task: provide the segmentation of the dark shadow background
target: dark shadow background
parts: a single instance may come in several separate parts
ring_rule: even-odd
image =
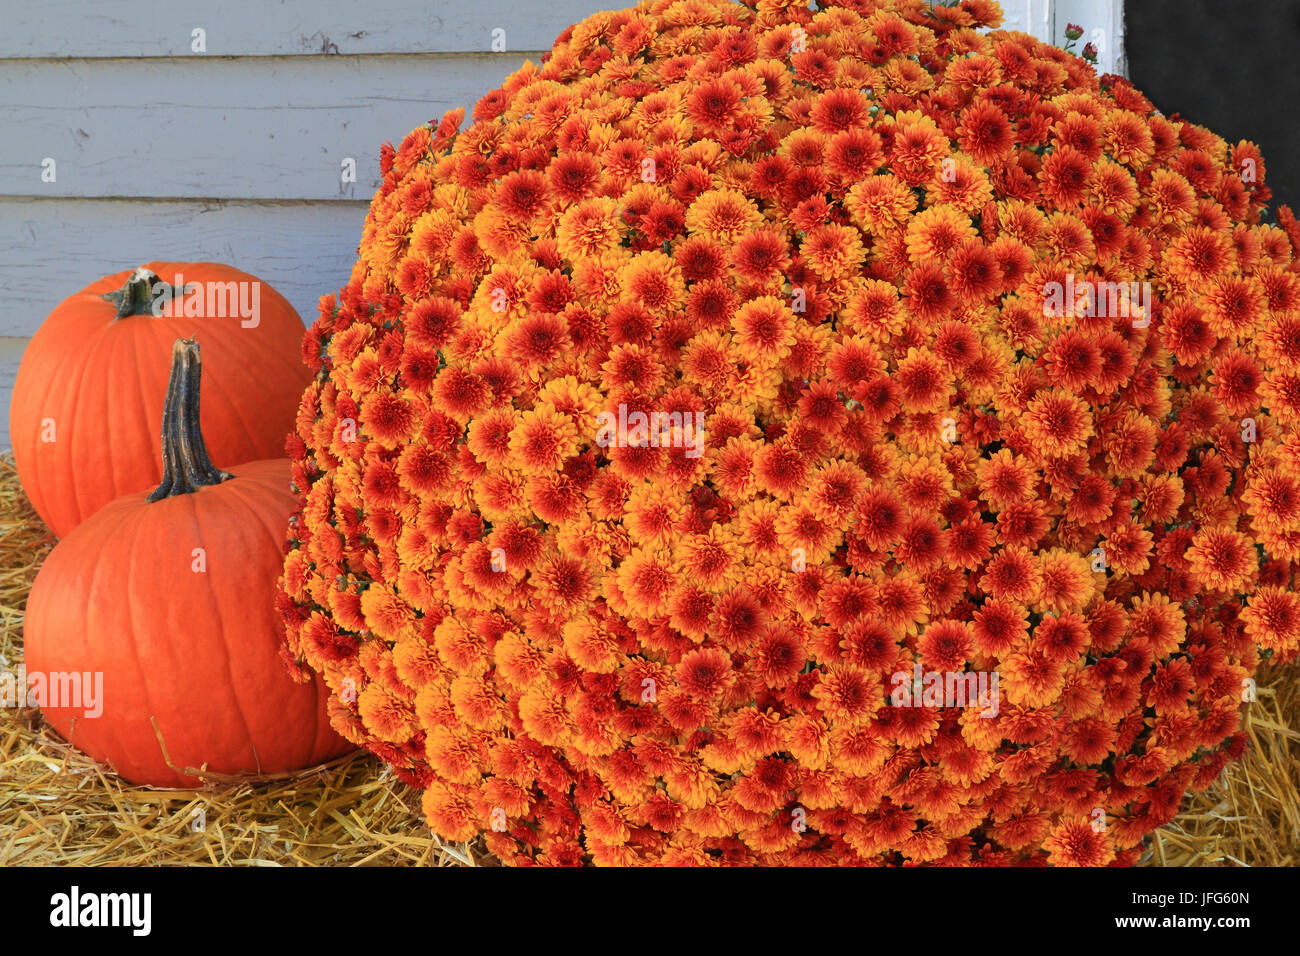
[[[1285,203],[1300,212],[1300,0],[1127,0],[1125,7],[1125,46],[1132,82],[1165,114],[1179,113],[1185,119],[1211,129],[1232,144],[1243,138],[1258,144],[1264,156],[1266,184],[1273,190],[1271,209]]]

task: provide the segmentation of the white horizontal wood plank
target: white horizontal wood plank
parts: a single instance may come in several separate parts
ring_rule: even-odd
[[[1001,7],[1003,11],[1003,22],[999,28],[1027,33],[1043,41],[1052,42],[1052,22],[1056,0],[1001,0]]]
[[[99,278],[152,260],[225,262],[259,277],[285,296],[308,324],[315,320],[319,298],[344,286],[356,259],[367,205],[359,202],[282,203],[278,204],[57,200],[30,201],[0,197],[0,289],[4,290],[7,307],[0,311],[0,337],[29,337],[59,301]]]
[[[502,29],[507,51],[549,50],[556,36],[573,23],[601,9],[626,5],[608,0],[553,0],[513,3],[502,0],[468,3],[457,0],[298,0],[225,0],[217,5],[207,0],[46,0],[23,2],[6,2],[0,39],[0,58],[66,58],[428,53],[433,52],[487,52],[493,49],[493,30]],[[202,29],[205,53],[194,53],[195,29]]]
[[[28,342],[28,338],[12,338],[0,337],[0,412],[3,416],[0,420],[0,449],[12,448],[9,430],[9,410],[15,379],[22,354]]]
[[[1081,51],[1086,43],[1092,42],[1098,51],[1097,69],[1099,73],[1113,73],[1127,76],[1127,62],[1124,57],[1124,33],[1123,0],[1055,0],[1055,43],[1062,46],[1066,43],[1065,28],[1072,22],[1083,29],[1083,35],[1075,44],[1076,52]]]
[[[170,197],[250,199],[370,199],[379,183],[378,151],[385,140],[398,145],[410,130],[462,105],[470,112],[476,102],[522,64],[523,58],[486,55],[416,57],[376,56],[355,57],[66,61],[1,61],[0,66],[0,195],[55,197]],[[344,182],[344,160],[355,160],[356,182]],[[45,179],[52,160],[54,182]]]

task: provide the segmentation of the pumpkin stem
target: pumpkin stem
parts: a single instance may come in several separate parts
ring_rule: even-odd
[[[201,374],[200,350],[198,340],[181,338],[174,343],[171,368],[163,415],[162,442],[164,475],[161,484],[147,497],[149,502],[198,491],[202,487],[221,483],[236,476],[215,467],[210,460],[200,428],[200,408],[199,401]]]
[[[115,305],[117,309],[115,319],[123,319],[128,317],[154,314],[154,289],[162,281],[157,274],[142,266],[135,270],[120,289],[105,294],[102,298]],[[184,288],[171,287],[171,297],[177,299],[183,296]]]

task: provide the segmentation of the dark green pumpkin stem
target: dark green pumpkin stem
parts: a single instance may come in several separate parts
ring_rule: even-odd
[[[200,394],[201,366],[199,345],[196,339],[177,339],[173,348],[172,362],[163,416],[162,443],[164,475],[161,484],[147,497],[149,502],[198,491],[202,487],[221,483],[236,476],[215,467],[210,460],[200,428]]]
[[[117,307],[115,319],[123,319],[128,317],[154,314],[155,289],[161,280],[157,274],[142,266],[135,270],[120,289],[105,294],[103,298]],[[171,294],[174,301],[182,297],[184,290],[172,286]]]

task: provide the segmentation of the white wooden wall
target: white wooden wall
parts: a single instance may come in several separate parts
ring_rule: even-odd
[[[223,261],[256,274],[280,290],[310,323],[321,295],[341,287],[351,270],[367,206],[378,184],[378,146],[459,105],[469,109],[526,59],[537,60],[567,25],[611,4],[603,0],[280,0],[0,0],[0,314],[0,447],[8,447],[8,400],[23,347],[53,306],[94,279],[154,259]],[[342,182],[342,162],[356,162],[356,183]],[[45,159],[54,159],[55,182],[42,181]],[[500,29],[508,52],[493,52],[494,31]],[[202,30],[207,52],[195,52],[195,30]]]
[[[1081,52],[1085,44],[1091,41],[1098,50],[1098,72],[1127,75],[1127,66],[1123,56],[1123,0],[999,0],[1004,12],[1003,29],[1023,31],[1045,41],[1064,47],[1066,42],[1065,31],[1068,24],[1073,23],[1083,28],[1085,35],[1075,43],[1075,53]]]
[[[320,296],[341,287],[351,270],[367,205],[378,183],[378,148],[386,139],[398,144],[409,130],[459,105],[469,108],[527,58],[536,61],[565,27],[597,10],[621,6],[626,0],[169,0],[0,0],[0,360],[0,447],[8,447],[8,398],[27,339],[58,301],[101,276],[155,259],[223,261],[257,275],[279,289],[310,323]],[[1008,27],[1061,43],[1067,21],[1107,31],[1106,58],[1119,49],[1119,0],[1003,0]],[[342,182],[342,162],[356,160],[356,183]],[[496,30],[503,30],[506,52],[492,52]],[[45,161],[54,160],[54,182],[42,180]],[[196,31],[201,31],[205,52],[197,52]]]

